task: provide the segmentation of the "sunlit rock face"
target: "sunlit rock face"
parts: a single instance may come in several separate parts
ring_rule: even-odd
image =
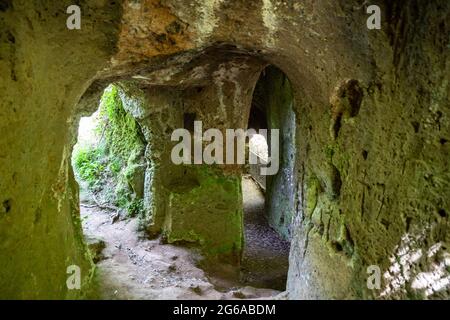
[[[289,221],[291,247],[287,292],[289,298],[449,298],[450,257],[448,224],[450,187],[449,60],[450,3],[444,0],[431,3],[416,0],[402,5],[379,0],[382,13],[382,30],[367,30],[364,1],[312,1],[295,2],[270,0],[252,1],[209,0],[185,1],[90,1],[82,3],[81,30],[67,30],[66,23],[68,2],[10,0],[0,6],[0,124],[0,298],[76,298],[85,295],[91,286],[92,262],[82,238],[78,205],[78,188],[72,173],[70,158],[79,118],[94,112],[103,89],[111,82],[131,83],[150,95],[159,88],[169,89],[168,95],[180,103],[180,114],[193,112],[211,128],[246,128],[254,89],[263,68],[272,64],[283,72],[292,86],[295,137],[291,207],[295,209]],[[188,228],[196,228],[214,244],[221,237],[237,242],[242,231],[234,221],[231,234],[211,234],[199,218]],[[169,240],[183,239],[184,234],[176,215],[169,229],[165,213],[158,220],[156,231],[167,231]],[[71,265],[81,266],[82,290],[67,290],[67,268]],[[217,204],[240,201],[239,185],[231,183],[231,193],[217,194]],[[381,273],[381,288],[368,289],[368,266],[378,266]],[[231,181],[238,181],[242,168],[223,166],[214,169]],[[184,208],[183,199],[173,195],[171,204]],[[160,111],[149,105],[136,117]],[[205,203],[205,195],[199,194],[192,198]],[[149,230],[156,221],[149,212]],[[239,204],[232,203],[233,212],[239,212]],[[152,185],[150,176],[146,175],[146,184]]]

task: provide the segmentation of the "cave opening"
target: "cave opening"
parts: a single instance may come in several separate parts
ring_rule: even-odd
[[[171,160],[171,133],[178,128],[195,129],[195,121],[201,121],[204,132],[212,128],[220,132],[248,126],[251,103],[260,101],[264,128],[280,128],[280,163],[276,174],[258,178],[249,171],[247,181],[257,197],[254,214],[289,244],[289,269],[285,295],[287,299],[444,299],[450,298],[450,175],[449,30],[450,1],[329,1],[180,1],[174,0],[76,1],[77,13],[71,15],[68,1],[36,1],[0,0],[0,148],[0,299],[81,299],[94,284],[94,273],[101,272],[106,293],[101,298],[194,299],[262,298],[262,293],[236,285],[219,292],[203,271],[190,263],[194,245],[201,254],[234,258],[232,266],[245,279],[249,241],[245,241],[244,200],[250,194],[242,182],[243,164],[174,164]],[[80,114],[93,114],[109,82],[129,92],[126,109],[132,117],[113,112],[127,129],[140,128],[145,141],[120,139],[111,147],[122,155],[114,158],[107,148],[81,151],[75,155],[77,168],[70,164]],[[88,250],[81,227],[94,209],[102,212],[95,231],[109,230],[101,254],[110,258],[102,259]],[[106,192],[94,191],[96,201],[82,192],[82,216],[80,220],[79,186],[73,173],[86,179],[84,188],[97,189],[103,179],[118,182]],[[97,130],[102,142],[123,131]],[[267,161],[272,153],[272,137],[267,137]],[[69,23],[77,16],[80,28],[73,31]],[[101,241],[88,244],[92,251],[102,248]],[[96,203],[113,208],[99,209]],[[375,18],[378,30],[372,29]]]
[[[291,148],[295,135],[295,115],[293,111],[294,99],[289,81],[282,71],[270,65],[262,71],[255,88],[251,105],[248,123],[249,134],[248,153],[248,158],[255,157],[259,160],[254,164],[250,163],[245,167],[242,183],[244,206],[244,214],[245,246],[241,265],[242,275],[247,282],[252,285],[271,288],[279,290],[285,290],[289,264],[290,232],[293,214],[294,188],[291,181],[294,167],[293,159],[296,151]],[[266,166],[274,157],[278,157],[279,167],[277,172],[273,175],[262,175],[261,167]],[[279,131],[277,135],[272,134],[274,129]]]
[[[71,161],[74,177],[78,184],[80,209],[80,215],[83,233],[92,258],[95,263],[103,259],[102,250],[106,247],[104,236],[113,230],[117,221],[142,216],[143,212],[144,178],[146,163],[144,156],[146,143],[140,126],[130,113],[125,109],[120,96],[121,90],[118,84],[112,83],[103,90],[99,101],[94,101],[89,110],[95,109],[94,113],[84,112],[79,121],[76,145],[73,146]],[[109,225],[114,226],[111,231],[104,227]],[[137,225],[136,230],[142,227]]]
[[[182,296],[190,299],[201,295],[208,298],[233,297],[237,298],[271,296],[285,290],[288,265],[289,244],[270,223],[266,211],[265,179],[259,181],[251,175],[252,166],[246,166],[241,180],[225,180],[205,166],[174,165],[170,161],[170,135],[172,129],[179,127],[189,129],[195,119],[201,117],[195,109],[186,108],[186,104],[175,103],[175,107],[163,107],[161,95],[173,103],[173,92],[180,93],[172,88],[158,90],[144,89],[139,92],[146,92],[146,102],[137,99],[137,95],[125,81],[109,85],[103,92],[95,112],[80,119],[77,144],[73,147],[72,166],[79,186],[80,210],[84,237],[97,270],[100,297],[109,299],[134,297],[140,290],[146,298]],[[197,238],[195,229],[212,233],[225,228],[220,220],[213,226],[197,219],[198,209],[205,210],[206,217],[216,214],[208,209],[212,207],[219,213],[231,211],[229,199],[238,199],[243,192],[243,246],[239,265],[230,265],[225,261],[217,261],[221,265],[211,267],[205,253],[201,238]],[[266,112],[266,106],[257,104],[260,97],[255,95],[251,110],[248,127],[256,130],[269,128]],[[248,152],[258,153],[258,157],[267,162],[269,149],[266,138],[258,133],[250,137]],[[156,215],[160,216],[161,223],[152,235],[147,218],[150,215],[153,223]],[[212,199],[206,192],[212,188],[218,191],[217,199]],[[145,206],[146,202],[152,205],[150,214]],[[129,108],[139,104],[139,112]],[[156,112],[147,114],[156,105]],[[273,79],[266,79],[264,83],[272,83]],[[167,291],[175,287],[181,290]],[[147,179],[150,171],[152,180]]]

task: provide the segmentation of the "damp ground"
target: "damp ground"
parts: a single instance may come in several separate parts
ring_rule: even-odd
[[[285,287],[288,264],[289,244],[281,239],[275,231],[268,226],[264,216],[264,195],[251,178],[244,176],[243,181],[245,239],[246,243],[240,266],[206,262],[197,250],[171,244],[163,244],[159,239],[149,240],[138,230],[138,219],[134,218],[121,219],[114,210],[110,210],[85,203],[81,204],[81,211],[84,233],[92,247],[96,247],[98,252],[96,260],[96,281],[99,287],[95,298],[106,299],[238,299],[277,298],[282,297]]]

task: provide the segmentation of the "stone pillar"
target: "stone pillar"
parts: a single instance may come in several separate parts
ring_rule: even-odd
[[[172,87],[152,87],[143,90],[129,84],[123,84],[122,94],[125,108],[133,114],[142,128],[147,144],[146,152],[147,164],[145,179],[144,204],[147,212],[144,220],[145,228],[152,237],[162,232],[164,240],[170,243],[179,242],[190,242],[200,245],[207,257],[219,257],[238,262],[243,248],[243,212],[240,165],[226,165],[188,164],[175,165],[171,159],[171,150],[179,141],[171,142],[171,134],[175,129],[182,128],[190,129],[189,121],[202,121],[204,131],[210,128],[220,129],[225,134],[225,129],[246,128],[253,88],[261,68],[260,66],[247,65],[245,61],[221,63],[212,76],[213,82],[205,86],[184,88]]]
[[[138,88],[134,84],[126,83],[121,83],[121,96],[123,103],[125,109],[132,114],[140,125],[146,141],[146,147],[145,156],[147,164],[145,172],[144,193],[144,203],[145,215],[142,221],[142,226],[148,233],[152,237],[159,235],[162,230],[165,217],[169,191],[172,181],[176,181],[180,175],[181,168],[172,163],[170,158],[172,146],[171,137],[173,130],[182,126],[182,113],[179,94],[179,91],[167,88],[148,88],[143,90]]]

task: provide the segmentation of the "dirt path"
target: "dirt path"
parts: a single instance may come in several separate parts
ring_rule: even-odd
[[[241,282],[251,286],[271,288],[283,291],[285,290],[287,273],[288,271],[289,243],[283,240],[273,229],[269,227],[264,215],[264,196],[255,182],[249,176],[243,176],[242,184],[244,203],[244,220],[246,245],[241,266]]]
[[[119,220],[111,224],[110,212],[96,208],[81,207],[85,237],[104,240],[105,247],[102,252],[103,258],[97,263],[99,291],[97,296],[102,299],[224,299],[273,297],[281,292],[272,288],[283,290],[287,271],[287,249],[273,244],[275,232],[258,226],[261,215],[261,199],[253,188],[244,180],[245,192],[252,194],[248,208],[246,205],[246,239],[249,245],[245,253],[240,273],[235,267],[222,265],[214,270],[221,270],[219,278],[215,272],[206,272],[197,266],[201,257],[195,250],[168,244],[161,244],[159,240],[140,239],[137,230],[137,219]],[[282,261],[286,260],[286,266]]]

